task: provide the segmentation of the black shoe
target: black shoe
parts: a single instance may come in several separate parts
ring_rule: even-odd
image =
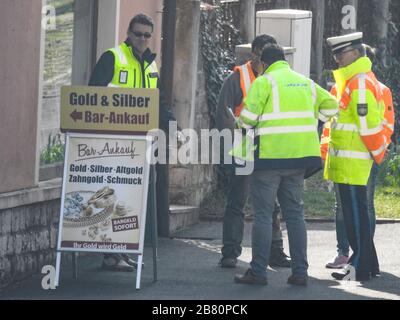
[[[371,273],[371,277],[374,278],[382,276],[381,275],[380,271],[374,271]]]
[[[237,259],[235,258],[227,258],[223,257],[219,262],[219,264],[218,265],[223,268],[235,268],[237,263]]]
[[[346,276],[350,274],[350,269],[349,271],[346,267],[345,269],[340,269],[342,270],[336,271],[331,273],[332,277],[336,279],[337,280],[343,280]],[[354,279],[347,279],[350,280],[356,280]]]
[[[271,254],[269,264],[269,266],[274,267],[290,268],[291,266],[291,261],[290,257],[285,254],[282,249],[278,254]]]
[[[288,278],[287,282],[288,284],[300,286],[307,286],[308,282],[308,276],[304,275],[293,275],[293,274]]]
[[[373,269],[371,273],[371,277],[373,278],[378,277],[382,276],[381,275],[379,268],[377,269]]]
[[[342,280],[346,277],[347,277],[346,280],[354,281],[358,281],[362,282],[363,281],[367,281],[371,279],[371,273],[369,273],[355,272],[355,276],[350,274],[351,270],[350,269],[350,265],[348,265],[348,266],[341,270],[334,272],[331,274],[333,278],[335,278],[337,280]]]
[[[236,275],[234,279],[234,280],[236,283],[247,284],[262,285],[266,285],[268,284],[267,279],[266,277],[258,276],[254,274],[250,268],[244,273],[246,274],[242,275]]]

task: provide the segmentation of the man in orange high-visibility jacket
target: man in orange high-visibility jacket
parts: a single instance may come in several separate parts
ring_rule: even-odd
[[[372,235],[370,218],[367,207],[367,184],[374,160],[378,164],[382,162],[387,147],[385,133],[383,127],[384,106],[380,87],[371,69],[372,63],[369,58],[365,56],[365,48],[362,44],[362,32],[355,33],[331,38],[327,40],[332,49],[334,57],[340,68],[334,71],[337,95],[339,102],[340,109],[338,118],[332,123],[328,153],[325,163],[325,178],[337,184],[341,207],[343,214],[348,239],[353,252],[346,267],[342,271],[332,273],[333,278],[341,280],[355,269],[355,280],[360,281],[368,280],[379,273],[379,266]]]
[[[250,86],[256,78],[258,74],[263,72],[260,57],[263,47],[268,44],[276,43],[276,40],[270,35],[263,34],[256,37],[252,43],[252,55],[251,60],[240,66],[235,67],[233,72],[225,79],[219,97],[216,118],[217,128],[220,130],[229,129],[232,133],[232,137],[235,124],[235,117],[238,117],[243,107],[243,100],[246,96]],[[241,256],[244,225],[244,208],[249,192],[249,175],[235,175],[235,165],[227,165],[229,177],[229,189],[227,203],[223,220],[223,246],[221,250],[222,256],[219,265],[225,268],[235,268],[237,261],[237,257]],[[278,204],[276,204],[273,219],[273,239],[271,249],[271,254],[270,265],[274,267],[290,267],[290,260],[283,250],[283,242],[279,216],[280,209]],[[228,152],[231,150],[223,150],[222,155],[224,159],[230,159]]]

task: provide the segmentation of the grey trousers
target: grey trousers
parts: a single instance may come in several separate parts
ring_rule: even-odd
[[[254,274],[264,277],[267,277],[267,267],[269,263],[272,237],[272,220],[276,196],[278,198],[286,224],[288,235],[291,260],[292,274],[299,275],[307,275],[308,264],[307,259],[307,238],[302,197],[305,169],[278,169],[276,170],[264,170],[256,171],[251,175],[250,188],[250,193],[252,200],[255,213],[255,219],[252,231],[252,255],[251,268]]]
[[[235,175],[234,168],[232,165],[229,174],[229,183],[230,187],[227,201],[227,205],[223,220],[223,246],[221,251],[224,258],[236,258],[241,255],[242,249],[241,244],[243,239],[244,221],[244,214],[243,210],[248,198],[249,190],[250,176],[245,176]],[[271,250],[273,255],[279,255],[283,250],[283,242],[279,216],[280,210],[279,204],[275,201],[275,205],[273,215],[272,239]]]

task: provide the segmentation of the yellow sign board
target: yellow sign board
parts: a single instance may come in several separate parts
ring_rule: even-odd
[[[67,132],[117,133],[134,134],[144,134],[150,130],[158,128],[159,122],[159,93],[158,89],[143,89],[121,88],[78,86],[65,86],[61,88],[61,132]]]

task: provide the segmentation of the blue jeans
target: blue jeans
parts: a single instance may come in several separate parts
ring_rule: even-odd
[[[249,192],[250,176],[242,175],[236,175],[234,166],[229,166],[229,187],[230,185],[225,213],[223,219],[223,246],[221,251],[224,258],[236,258],[241,256],[244,225],[244,209],[248,196]],[[279,218],[280,208],[279,204],[275,201],[275,207],[273,215],[272,240],[271,248],[272,252],[272,255],[280,256],[283,251],[283,241]]]
[[[307,275],[308,264],[307,259],[307,239],[302,196],[305,169],[278,169],[276,170],[260,170],[253,173],[250,181],[251,197],[255,213],[255,218],[252,231],[252,255],[251,268],[254,274],[267,278],[267,268],[269,261],[271,251],[272,231],[272,223],[276,196],[278,198],[286,223],[288,234],[290,253],[292,264],[292,273],[298,275]]]
[[[336,227],[337,245],[337,249],[338,255],[342,255],[349,256],[349,243],[346,231],[341,204],[340,197],[337,183],[334,186],[336,202],[335,205],[335,219]],[[374,202],[374,197],[376,181],[379,166],[374,162],[367,185],[367,201],[368,213],[371,225],[371,229],[372,237],[374,237],[376,222],[376,216]]]

